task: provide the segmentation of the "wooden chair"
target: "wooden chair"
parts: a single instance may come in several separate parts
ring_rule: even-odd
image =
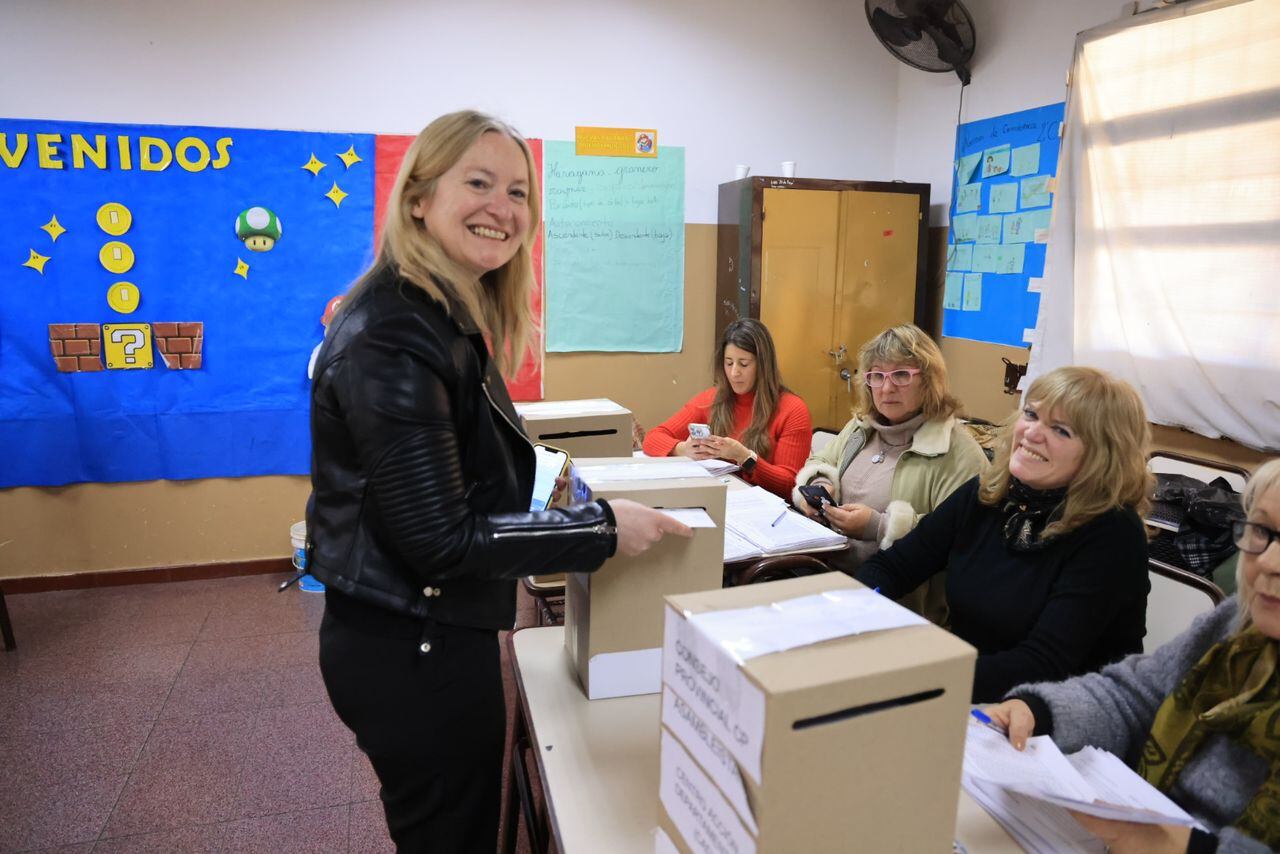
[[[826,563],[812,555],[797,554],[766,557],[730,573],[729,586],[738,586],[829,572],[830,568]]]
[[[521,581],[525,590],[535,601],[537,608],[538,626],[549,626],[562,625],[564,621],[565,593],[566,576],[562,574],[533,577],[524,577]]]
[[[1197,616],[1213,609],[1225,598],[1224,592],[1216,585],[1204,577],[1152,558],[1149,565],[1151,588],[1147,604],[1147,632],[1143,642],[1143,651],[1149,653],[1184,631]]]
[[[5,600],[3,590],[0,588],[0,634],[3,638],[3,643],[5,651],[11,651],[16,649],[16,642]]]

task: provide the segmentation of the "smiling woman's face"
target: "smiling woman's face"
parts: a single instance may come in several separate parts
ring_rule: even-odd
[[[1033,489],[1047,490],[1067,486],[1080,470],[1084,459],[1084,445],[1065,416],[1057,411],[1044,412],[1037,402],[1029,401],[1014,426],[1013,441],[1009,463],[1010,474]]]
[[[528,203],[530,189],[527,164],[522,150],[516,141],[502,133],[486,132],[468,149],[454,166],[441,175],[431,199],[418,199],[412,210],[413,216],[422,220],[426,229],[438,241],[448,257],[477,276],[502,267],[513,258],[530,226],[531,215]]]

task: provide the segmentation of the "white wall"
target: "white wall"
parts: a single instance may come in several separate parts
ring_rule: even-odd
[[[1123,2],[1114,0],[962,0],[973,16],[977,36],[971,83],[964,90],[959,124],[1063,101],[1076,33],[1121,17]],[[897,82],[898,109],[893,160],[895,178],[932,184],[931,225],[946,225],[951,194],[957,112],[961,105],[961,86],[957,75],[927,73],[902,65]]]
[[[7,0],[0,37],[0,117],[411,133],[440,113],[467,106],[504,116],[529,136],[572,140],[574,125],[657,126],[661,142],[687,147],[687,222],[716,222],[716,184],[732,177],[733,163],[750,163],[754,174],[776,174],[779,160],[797,160],[799,175],[888,179],[891,175],[899,64],[882,49],[866,24],[862,4],[845,0],[700,0],[691,4],[675,0],[372,0],[364,3],[334,0]]]

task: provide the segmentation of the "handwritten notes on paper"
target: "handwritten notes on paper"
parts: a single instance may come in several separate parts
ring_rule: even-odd
[[[1005,244],[1017,244],[1026,243],[1034,240],[1037,231],[1048,231],[1051,215],[1051,209],[1044,209],[1036,211],[1014,214],[1005,217],[1002,239]]]
[[[547,351],[671,352],[680,350],[683,342],[684,234],[684,148],[664,145],[656,158],[641,160],[576,155],[574,142],[545,142],[546,296]]]
[[[1012,163],[1010,172],[1011,176],[1018,176],[1034,174],[1039,171],[1040,149],[1039,142],[1014,148],[1012,152]]]
[[[962,185],[970,183],[975,170],[982,157],[982,152],[977,152],[972,154],[966,155],[957,159],[956,163],[957,179],[957,184]]]
[[[948,249],[948,259],[947,270],[971,270],[974,246],[970,244],[952,244]]]
[[[978,215],[977,220],[977,231],[976,240],[978,244],[999,243],[1001,239],[1002,225],[1002,216],[988,216]]]
[[[962,306],[963,285],[965,273],[960,272],[950,272],[946,274],[944,294],[944,309],[961,310]]]
[[[980,311],[982,304],[982,273],[965,273],[964,278],[962,304],[962,311]]]
[[[982,184],[973,184],[960,185],[957,191],[956,210],[960,212],[966,212],[978,210],[981,204],[981,192]]]
[[[1026,178],[1021,181],[1021,207],[1025,209],[1046,206],[1050,204],[1050,197],[1049,184],[1050,176],[1042,175],[1030,178]]]
[[[1017,183],[1003,183],[1005,184],[992,185],[990,189],[990,196],[989,209],[991,213],[1009,213],[1017,210],[1019,188]]]

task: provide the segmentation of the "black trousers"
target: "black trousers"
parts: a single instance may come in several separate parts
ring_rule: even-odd
[[[382,785],[381,794],[390,834],[400,854],[466,854],[496,851],[505,728],[505,706],[496,632],[440,625],[429,626],[421,637],[383,636],[341,620],[327,607],[320,629],[320,667],[335,712],[355,734],[358,746],[369,758]],[[421,654],[419,644],[428,642],[431,651]]]

